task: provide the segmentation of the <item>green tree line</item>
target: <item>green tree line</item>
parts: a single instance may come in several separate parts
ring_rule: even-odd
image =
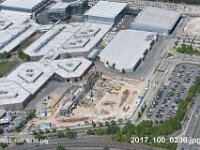
[[[150,0],[153,1],[160,1],[165,2],[176,3],[180,3],[193,4],[199,5],[200,4],[200,0]]]
[[[194,48],[193,48],[191,44],[190,45],[182,44],[181,47],[177,48],[176,51],[183,54],[187,54],[200,56],[200,51]]]

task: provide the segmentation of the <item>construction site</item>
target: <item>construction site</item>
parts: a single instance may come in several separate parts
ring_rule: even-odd
[[[199,17],[190,17],[190,18],[185,27],[184,30],[183,34],[186,35],[195,36],[199,36],[200,34],[199,35],[200,31],[200,25],[199,27],[200,19]]]
[[[69,88],[64,95],[48,96],[44,99],[43,103],[45,107],[38,115],[38,117],[35,121],[35,125],[38,126],[42,123],[46,122],[50,123],[55,127],[61,127],[82,126],[91,124],[93,122],[97,123],[112,120],[121,121],[129,119],[134,113],[137,107],[141,101],[140,97],[144,95],[144,91],[145,87],[143,82],[138,81],[130,79],[127,80],[116,77],[110,76],[91,70],[88,74],[87,78],[80,84],[78,86],[74,85]]]

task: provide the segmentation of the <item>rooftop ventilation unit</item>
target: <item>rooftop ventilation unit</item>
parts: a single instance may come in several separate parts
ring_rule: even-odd
[[[64,44],[63,43],[63,47],[62,45],[63,49],[68,49],[72,48],[72,49],[85,47],[85,45],[91,40],[88,38],[84,38],[78,39],[75,38],[71,39]]]
[[[2,49],[4,47],[16,38],[23,33],[29,28],[33,25],[30,24],[28,25],[27,25],[22,28],[17,28],[13,30],[9,30],[8,32],[10,33],[6,33],[8,34],[4,36],[7,36],[1,39],[0,40],[0,49]]]
[[[4,26],[5,25],[5,21],[0,21],[0,26]]]
[[[11,22],[3,18],[0,18],[0,30],[4,30],[13,23],[11,23]]]
[[[42,41],[40,45],[36,47],[36,48],[32,51],[37,52],[43,47],[50,41],[58,35],[65,27],[64,26],[54,31],[51,35],[47,36],[45,40],[43,42]]]
[[[83,63],[80,61],[67,61],[69,62],[64,62],[58,63],[58,67],[59,67],[64,70],[68,72],[73,72]]]
[[[92,28],[82,29],[75,34],[75,37],[79,38],[82,37],[92,37],[96,35],[100,30],[100,28],[94,28],[90,27]]]
[[[30,67],[26,68],[19,73],[18,76],[22,79],[29,83],[32,83],[36,81],[43,73],[43,72],[38,69],[37,68],[33,66],[28,66]]]
[[[4,95],[8,94],[8,91],[2,90],[0,91],[0,95]]]
[[[152,41],[152,40],[154,37],[154,35],[148,35],[145,40],[148,41]]]
[[[46,53],[40,61],[42,63],[45,65],[48,65],[49,64],[54,60],[59,57],[59,52],[57,50],[53,49],[52,49],[47,53]]]
[[[11,89],[9,89],[5,87],[0,87],[0,99],[5,99],[14,98],[18,95],[17,92]]]

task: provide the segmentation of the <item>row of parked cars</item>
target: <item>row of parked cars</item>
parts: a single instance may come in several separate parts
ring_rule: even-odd
[[[171,117],[175,116],[178,109],[178,106],[179,102],[187,96],[189,87],[190,87],[195,80],[197,76],[198,76],[200,72],[200,68],[196,65],[190,64],[178,64],[174,69],[169,79],[169,81],[168,85],[163,86],[158,90],[157,94],[151,104],[148,111],[147,110],[147,115],[150,119],[154,121],[158,121],[165,120]]]

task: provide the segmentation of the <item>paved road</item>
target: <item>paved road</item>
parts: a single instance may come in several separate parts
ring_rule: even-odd
[[[112,142],[110,137],[109,137],[103,136],[105,137],[93,137],[81,138],[76,140],[64,139],[59,139],[49,140],[49,143],[47,144],[26,144],[19,146],[5,148],[5,150],[25,150],[29,149],[34,150],[42,150],[54,148],[58,145],[62,145],[67,148],[71,147],[76,148],[76,147],[78,148],[83,147],[81,148],[87,147],[102,148],[106,146],[110,147],[111,148],[117,148],[123,150],[150,150],[148,149],[157,150],[162,150],[159,148],[153,148],[148,146],[128,144],[115,142]]]
[[[187,115],[191,117],[189,119],[187,122],[188,124],[185,128],[183,132],[183,134],[181,134],[181,137],[187,137],[188,139],[191,138],[200,138],[200,123],[199,125],[198,121],[200,117],[200,95],[199,95],[196,100],[195,102],[196,102],[194,106],[193,104],[192,111]],[[196,147],[200,148],[200,145],[194,144],[189,144],[189,140],[188,142],[179,144],[178,149],[183,150],[193,150],[197,149],[194,147]]]

